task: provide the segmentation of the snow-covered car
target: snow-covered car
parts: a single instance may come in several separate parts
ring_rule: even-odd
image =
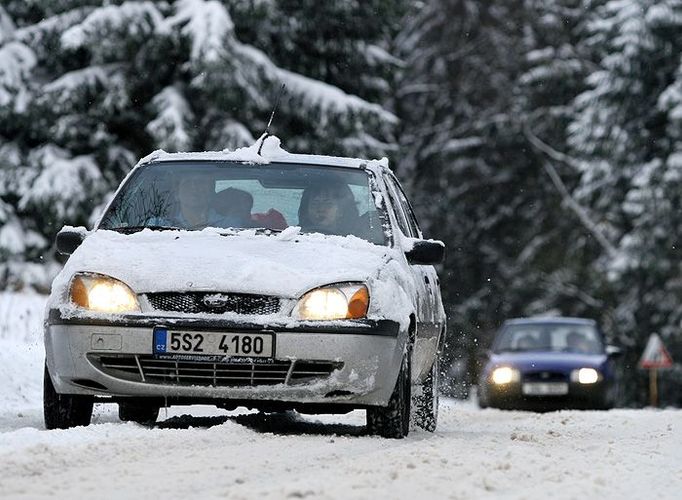
[[[438,352],[447,327],[435,265],[443,259],[444,244],[423,238],[409,203],[386,161],[290,154],[280,148],[278,139],[269,137],[260,151],[254,146],[232,152],[156,154],[143,158],[124,180],[93,230],[65,227],[56,237],[57,250],[71,256],[54,282],[47,310],[44,410],[46,428],[63,428],[89,424],[94,401],[118,403],[121,420],[148,423],[156,421],[160,407],[179,404],[207,403],[230,409],[243,406],[269,411],[289,409],[312,413],[340,413],[366,408],[369,432],[388,437],[404,437],[408,432],[411,412],[416,424],[432,432],[436,428],[438,401]]]
[[[499,330],[487,355],[478,386],[478,406],[512,409],[546,410],[570,408],[585,409],[608,409],[614,405],[617,390],[614,358],[620,354],[620,350],[614,346],[607,346],[602,333],[595,321],[581,318],[554,317],[550,318],[523,318],[506,321]]]

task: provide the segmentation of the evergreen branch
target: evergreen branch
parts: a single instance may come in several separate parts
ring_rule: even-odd
[[[533,133],[528,125],[524,124],[523,128],[525,136],[534,147],[542,152],[553,160],[566,164],[577,170],[581,170],[580,162],[574,158],[553,148],[538,137]]]
[[[598,309],[604,308],[604,301],[591,295],[581,288],[562,279],[558,279],[554,276],[541,273],[541,281],[547,290],[553,290],[570,297],[573,297],[579,300],[586,305],[593,308]]]
[[[618,252],[615,247],[598,228],[597,224],[592,221],[586,209],[579,204],[571,195],[568,189],[553,165],[548,161],[543,161],[542,164],[545,171],[552,181],[555,187],[560,194],[564,202],[574,213],[582,224],[594,237],[611,258],[615,258]],[[572,167],[577,168],[578,164],[577,160],[567,155],[556,150],[544,142],[535,135],[525,123],[523,127],[525,136],[534,147],[553,159],[567,164]]]

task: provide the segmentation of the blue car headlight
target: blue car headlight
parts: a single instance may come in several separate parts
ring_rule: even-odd
[[[520,379],[520,373],[517,369],[507,366],[496,367],[492,372],[491,377],[492,382],[497,385],[503,385],[508,384],[514,382],[518,382]]]
[[[592,368],[579,368],[581,369],[576,369],[571,372],[570,378],[572,382],[576,382],[582,384],[593,384],[599,381],[602,377],[600,373],[596,369]]]

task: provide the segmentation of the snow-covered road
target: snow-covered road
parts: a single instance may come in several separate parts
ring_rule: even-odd
[[[403,441],[392,441],[364,435],[362,411],[342,417],[301,417],[294,414],[267,416],[257,414],[227,415],[206,407],[193,407],[196,417],[183,417],[174,408],[154,430],[118,422],[112,411],[101,412],[92,426],[63,431],[43,431],[38,408],[23,415],[21,429],[4,414],[0,438],[0,498],[301,498],[543,498],[549,494],[555,498],[678,498],[682,487],[682,424],[679,411],[657,411],[563,412],[543,414],[475,410],[472,405],[447,403],[442,407],[442,422],[436,435],[416,431]]]
[[[542,414],[477,409],[472,403],[447,400],[442,403],[440,425],[435,435],[416,430],[405,440],[386,440],[365,435],[363,411],[339,416],[301,416],[294,413],[267,415],[245,412],[227,412],[210,407],[172,408],[163,412],[155,429],[118,421],[114,405],[98,405],[92,426],[67,430],[43,431],[40,401],[42,349],[35,335],[19,335],[11,327],[0,334],[0,498],[238,498],[577,498],[678,498],[682,489],[682,410],[614,410],[606,412],[565,411]]]

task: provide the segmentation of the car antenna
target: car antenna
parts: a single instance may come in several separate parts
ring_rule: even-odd
[[[269,120],[267,124],[266,128],[262,136],[261,143],[258,150],[258,155],[260,156],[263,145],[266,139],[270,135],[269,130],[274,117],[276,111],[279,105],[283,92],[286,84],[282,83],[274,106]]]

